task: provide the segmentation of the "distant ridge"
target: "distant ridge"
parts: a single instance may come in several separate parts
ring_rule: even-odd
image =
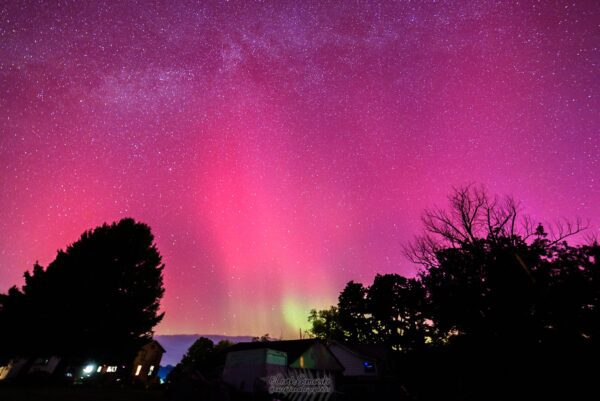
[[[154,338],[163,346],[166,351],[161,362],[161,366],[171,365],[175,366],[182,358],[189,348],[198,338],[203,337],[211,339],[215,343],[216,343],[222,340],[227,340],[234,343],[251,341],[254,336],[233,336],[209,334],[179,334],[177,335],[155,335]]]

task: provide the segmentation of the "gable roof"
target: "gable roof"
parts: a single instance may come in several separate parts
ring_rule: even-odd
[[[270,349],[278,351],[286,352],[288,356],[288,363],[290,364],[296,360],[310,348],[314,345],[322,343],[320,340],[314,339],[306,339],[304,340],[294,340],[272,341],[263,341],[239,343],[235,344],[228,349],[228,352],[262,349]]]
[[[367,360],[376,361],[376,358],[369,356],[358,351],[357,350],[336,341],[330,341],[329,343],[328,341],[328,346],[331,350],[332,347],[336,347],[361,359]],[[334,354],[335,356],[335,351]]]
[[[152,339],[154,340],[152,340],[145,344],[142,348],[145,348],[154,344],[159,347],[159,349],[163,352],[161,353],[166,353],[166,351],[162,345],[156,340]]]
[[[377,344],[351,344],[343,343],[335,340],[331,340],[327,342],[330,345],[334,345],[344,349],[352,353],[357,356],[367,359],[375,360],[381,362],[385,360],[389,357],[389,351],[385,346]]]

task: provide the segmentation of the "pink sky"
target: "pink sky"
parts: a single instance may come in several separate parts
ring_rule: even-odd
[[[493,2],[276,2],[233,2],[222,3],[147,5],[113,5],[81,4],[69,6],[3,4],[0,25],[0,292],[22,281],[22,275],[37,259],[45,266],[59,249],[76,240],[83,230],[130,215],[151,225],[165,263],[165,316],[158,333],[209,333],[295,337],[310,308],[331,305],[348,280],[370,283],[376,271],[413,275],[416,269],[402,255],[401,245],[420,232],[419,215],[424,207],[443,203],[452,186],[473,182],[484,184],[494,193],[515,195],[537,219],[579,216],[592,219],[591,233],[598,233],[600,192],[599,9],[594,2],[513,5]]]

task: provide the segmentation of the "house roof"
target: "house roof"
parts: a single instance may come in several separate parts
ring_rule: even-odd
[[[343,348],[352,353],[362,358],[375,360],[381,362],[387,359],[389,355],[389,352],[385,346],[374,344],[348,344],[342,343],[338,341],[330,340],[328,345],[336,345]]]
[[[229,348],[229,352],[263,349],[270,349],[278,351],[286,352],[288,356],[288,363],[291,363],[296,360],[311,347],[322,342],[317,339],[306,339],[304,340],[296,340],[253,342],[238,343]]]
[[[166,351],[162,345],[156,340],[152,339],[154,340],[149,341],[144,347],[146,347],[152,344],[156,344],[160,349],[163,352],[161,353],[166,353]]]

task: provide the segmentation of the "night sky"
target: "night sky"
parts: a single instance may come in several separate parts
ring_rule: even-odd
[[[535,218],[544,221],[560,217],[592,219],[591,234],[600,227],[600,8],[597,2],[410,2],[406,1],[190,2],[43,2],[2,1],[0,11],[0,292],[23,282],[22,275],[37,259],[44,265],[84,230],[128,216],[150,224],[165,262],[165,318],[156,331],[160,333],[208,333],[295,337],[310,308],[331,305],[348,280],[370,283],[376,272],[413,275],[417,269],[402,256],[402,245],[421,230],[419,216],[424,207],[443,204],[452,187],[471,182],[485,184],[492,193],[513,194]]]

